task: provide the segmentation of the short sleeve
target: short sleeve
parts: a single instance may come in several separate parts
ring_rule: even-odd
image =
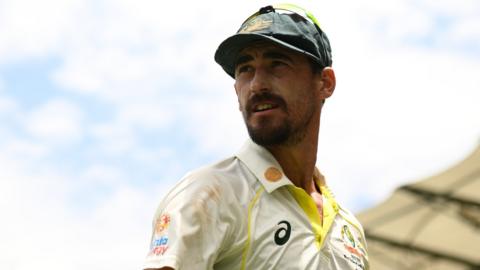
[[[153,268],[153,269],[168,266],[177,270],[190,269],[212,269],[218,255],[228,245],[229,235],[233,229],[235,211],[230,211],[224,198],[229,196],[228,189],[224,187],[214,177],[198,176],[188,176],[167,195],[160,205],[154,217],[150,249],[144,264],[144,269]]]

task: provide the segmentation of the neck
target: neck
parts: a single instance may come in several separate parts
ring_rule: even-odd
[[[293,145],[282,145],[268,146],[267,148],[272,154],[281,166],[285,174],[295,186],[302,188],[309,193],[311,192],[313,187],[312,182],[316,161],[318,145],[319,125],[319,116],[313,118],[310,127],[302,140]]]

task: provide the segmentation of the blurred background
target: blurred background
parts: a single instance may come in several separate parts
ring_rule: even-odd
[[[62,269],[119,270],[140,269],[148,248],[153,213],[164,194],[189,170],[229,156],[241,146],[247,136],[233,90],[233,82],[213,60],[215,49],[222,40],[236,31],[245,18],[262,6],[280,1],[208,1],[100,0],[0,0],[0,214],[0,269]],[[436,174],[461,161],[477,147],[480,141],[480,2],[475,0],[309,1],[294,2],[313,12],[330,39],[333,49],[333,64],[337,77],[337,91],[324,107],[321,126],[318,165],[341,204],[358,213],[382,203],[398,187]]]

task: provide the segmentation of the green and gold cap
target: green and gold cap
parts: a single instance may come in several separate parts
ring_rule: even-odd
[[[311,13],[295,5],[287,4],[263,7],[259,11],[247,18],[235,35],[228,38],[221,43],[217,49],[215,55],[215,60],[230,76],[234,78],[235,68],[235,62],[240,51],[253,42],[264,41],[270,41],[287,48],[306,55],[311,58],[322,67],[332,66],[332,57],[330,43],[326,35],[321,29],[318,22]]]

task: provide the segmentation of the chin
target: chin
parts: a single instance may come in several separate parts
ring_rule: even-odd
[[[252,140],[256,143],[263,146],[268,146],[279,145],[284,144],[289,139],[290,129],[288,125],[272,128],[274,127],[266,127],[264,126],[257,128],[252,127],[247,125],[248,132]]]

